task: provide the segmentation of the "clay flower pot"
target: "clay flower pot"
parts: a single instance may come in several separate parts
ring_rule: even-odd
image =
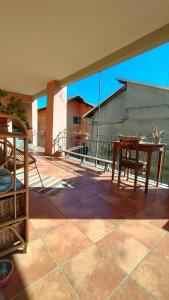
[[[161,138],[160,137],[156,137],[155,139],[154,137],[154,144],[160,144]]]
[[[4,287],[8,282],[12,274],[14,269],[14,265],[12,261],[7,259],[1,259],[0,262],[0,288]]]
[[[64,158],[65,156],[65,152],[61,150],[59,150],[55,152],[55,156],[59,158]]]

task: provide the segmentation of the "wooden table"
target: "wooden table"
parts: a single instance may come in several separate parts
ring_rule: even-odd
[[[147,153],[147,163],[146,174],[145,191],[147,194],[148,188],[149,177],[150,175],[152,152],[157,152],[158,154],[157,175],[156,173],[156,187],[157,185],[158,187],[161,174],[161,170],[163,158],[163,156],[166,144],[156,144],[152,143],[140,142],[139,145],[139,151]],[[112,162],[112,181],[114,180],[115,164],[116,159],[118,150],[119,150],[120,145],[120,141],[114,141],[113,143]]]

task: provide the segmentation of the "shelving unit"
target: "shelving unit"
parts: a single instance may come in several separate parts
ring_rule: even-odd
[[[28,182],[28,133],[24,123],[22,123],[20,119],[14,116],[0,113],[0,257],[1,257],[17,249],[19,249],[26,253],[28,241],[28,227],[29,212]],[[22,182],[17,179],[18,161],[16,143],[18,138],[23,139],[24,151],[24,162],[19,172],[23,172],[23,178]]]

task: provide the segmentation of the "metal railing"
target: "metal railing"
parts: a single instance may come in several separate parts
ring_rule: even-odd
[[[72,132],[67,132],[66,130],[58,134],[57,138],[53,141],[55,152],[59,149],[63,151],[70,150],[68,151],[74,152],[74,155],[71,155],[72,158],[79,159],[79,156],[75,154],[80,154],[80,156],[86,156],[98,158],[97,162],[97,166],[103,167],[104,165],[103,161],[99,162],[99,159],[109,160],[112,161],[112,153],[113,141],[118,140],[120,135],[116,135],[110,136],[100,135],[99,137],[95,136],[90,136],[89,134]],[[162,166],[161,179],[161,183],[166,184],[168,187],[169,181],[169,133],[166,133],[161,139],[161,143],[167,144],[166,145]],[[151,172],[151,179],[155,181],[156,177],[156,171],[158,159],[158,153],[153,153],[152,157]],[[152,137],[145,137],[145,141],[149,142],[153,142]],[[146,161],[146,154],[142,153],[140,158]],[[94,163],[90,158],[87,159],[87,163]],[[116,161],[116,168],[118,164]]]

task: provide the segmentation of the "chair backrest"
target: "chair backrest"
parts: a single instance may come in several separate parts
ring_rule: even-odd
[[[139,143],[140,139],[136,137],[123,137],[121,138],[120,139],[120,160],[124,160],[122,159],[129,160],[134,160],[136,162],[140,161],[139,160]]]

